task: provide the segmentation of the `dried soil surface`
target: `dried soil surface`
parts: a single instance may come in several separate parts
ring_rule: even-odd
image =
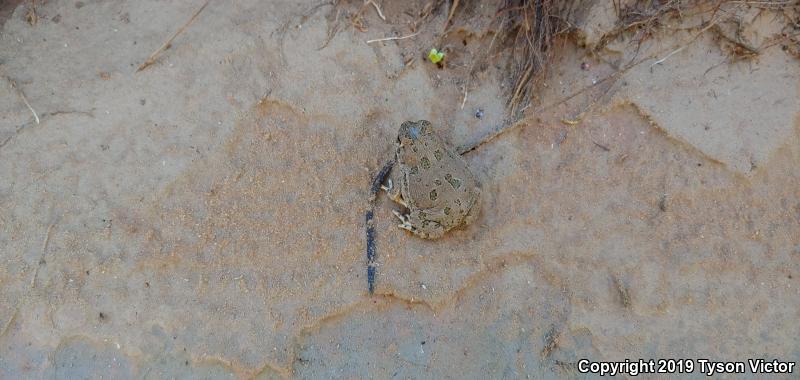
[[[29,3],[12,1],[0,7],[0,378],[525,378],[581,378],[574,364],[581,358],[618,361],[628,358],[800,359],[800,65],[791,41],[774,42],[797,11],[735,7],[741,23],[732,33],[727,22],[710,29],[702,15],[661,27],[639,45],[629,35],[593,50],[618,21],[606,2],[588,2],[586,16],[574,20],[576,32],[557,40],[555,57],[517,127],[465,155],[483,185],[484,205],[477,222],[436,241],[421,240],[395,227],[392,201],[379,197],[376,215],[378,273],[375,296],[367,294],[364,224],[372,175],[390,155],[397,129],[403,120],[429,119],[454,146],[471,142],[506,122],[510,72],[499,56],[469,76],[463,76],[490,37],[466,25],[439,43],[448,51],[443,69],[427,61],[425,56],[448,14],[435,10],[411,38],[367,44],[369,39],[412,34],[409,25],[425,2],[378,1],[386,21],[369,5],[354,19],[361,2],[317,6],[311,1],[213,1],[151,66],[137,73],[137,67],[202,5],[200,1],[54,1],[37,2],[35,26],[28,22]],[[730,35],[762,48],[757,56],[732,60]],[[470,20],[492,17],[498,5],[489,1],[470,10]],[[640,58],[644,61],[610,80],[602,80]],[[560,100],[591,85],[567,103]]]

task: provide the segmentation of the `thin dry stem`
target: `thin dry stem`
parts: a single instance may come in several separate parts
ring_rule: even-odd
[[[383,13],[381,9],[377,3],[373,0],[366,0],[365,3],[371,3],[376,10],[377,13],[380,18],[384,21],[386,21],[386,18]]]
[[[542,78],[547,63],[552,58],[553,48],[553,42],[558,34],[564,33],[570,29],[566,21],[569,17],[569,10],[557,8],[561,3],[550,0],[508,0],[497,14],[507,14],[512,22],[506,33],[513,40],[512,47],[513,65],[517,67],[513,89],[508,104],[510,114],[515,115],[520,105],[529,102],[534,88]]]
[[[700,37],[703,33],[718,23],[718,19],[713,19],[708,25],[702,29],[688,42],[684,45],[674,50],[664,57],[654,62],[650,66],[651,69],[654,66],[662,63],[672,56],[684,50]]]
[[[730,1],[730,3],[735,4],[740,4],[762,8],[771,9],[778,9],[785,8],[797,5],[797,0],[784,0],[782,1]]]
[[[40,119],[37,113],[31,105],[26,97],[24,93],[16,84],[12,79],[6,76],[6,80],[10,83],[11,87],[15,89],[18,95],[29,110],[32,114],[36,123],[36,124],[40,124]]]
[[[29,10],[27,14],[27,20],[31,26],[35,26],[37,24],[38,20],[38,16],[36,11],[36,7],[35,0],[31,0],[31,4]]]
[[[285,37],[290,25],[298,16],[292,16],[287,19],[280,27],[276,29],[277,39],[279,47],[278,51],[281,61],[285,65],[289,65],[284,52],[284,45]],[[336,0],[324,1],[313,6],[299,16],[300,20],[298,25],[302,25],[309,18],[320,8],[324,6],[332,6],[336,7],[337,3]],[[318,49],[324,48],[324,44],[323,46]],[[326,44],[330,42],[326,40]]]
[[[31,282],[31,288],[35,287],[38,276],[39,269],[46,254],[48,247],[51,235],[52,230],[55,224],[56,223],[51,223],[48,228],[46,234],[45,239],[42,245],[42,250],[39,261],[36,265],[33,276]]]
[[[337,9],[336,15],[332,24],[333,26],[329,28],[328,34],[325,41],[317,50],[321,50],[325,48],[332,40],[339,31],[340,25],[339,19],[342,12],[342,9]]]
[[[137,72],[141,71],[153,64],[156,60],[158,55],[162,52],[170,47],[173,40],[185,30],[199,15],[206,7],[210,2],[212,0],[206,0],[204,4],[196,11],[186,23],[182,26],[167,40],[156,50],[149,56],[147,60],[138,67]]]
[[[389,37],[376,39],[368,40],[365,42],[368,44],[376,42],[388,41],[397,40],[401,40],[414,37],[415,36],[419,34],[421,32],[417,32],[412,34],[404,36],[398,37]]]
[[[0,332],[0,337],[5,336],[5,334],[9,331],[10,327],[13,323],[17,317],[17,315],[19,312],[19,306],[17,306],[14,311],[14,312],[6,323],[3,328]]]
[[[450,24],[451,21],[458,6],[460,1],[458,0],[454,0],[449,12],[444,28],[446,29]]]

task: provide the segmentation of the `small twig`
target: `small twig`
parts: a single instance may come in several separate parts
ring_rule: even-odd
[[[619,294],[621,303],[624,308],[629,308],[632,302],[629,289],[624,282],[620,280],[618,276],[612,274],[612,281]]]
[[[533,65],[529,63],[528,67],[518,82],[515,90],[511,99],[509,103],[511,111],[511,114],[514,114],[515,109],[519,102],[526,84],[528,80],[530,75],[533,73],[534,67]]]
[[[36,266],[33,277],[31,281],[31,288],[35,287],[36,282],[38,275],[39,268],[43,263],[46,252],[48,247],[51,234],[53,228],[56,223],[51,223],[47,230],[45,239],[42,246],[42,250],[41,255],[39,261]]]
[[[595,145],[603,150],[603,151],[608,152],[610,151],[610,148],[597,142],[593,140],[592,141],[594,144]]]
[[[648,67],[652,68],[654,66],[662,63],[672,56],[682,51],[692,44],[696,39],[706,31],[712,27],[716,24],[718,20],[716,19],[711,21],[708,25],[698,32],[689,42],[668,54],[665,57],[654,62]]]
[[[454,0],[449,13],[444,27],[446,30],[449,25],[459,4],[459,0]]]
[[[400,37],[390,37],[375,39],[369,40],[365,42],[368,44],[378,42],[396,40],[400,40],[410,38],[415,36],[419,34],[421,32],[417,32],[410,35],[408,35]]]
[[[12,79],[6,76],[6,80],[10,83],[11,87],[15,89],[18,95],[33,115],[35,120],[36,124],[40,124],[40,120],[38,115],[31,105],[28,101],[24,93],[16,84]]]
[[[180,28],[165,42],[155,51],[149,56],[147,60],[138,67],[137,72],[141,71],[154,63],[158,55],[163,51],[167,49],[171,46],[172,41],[190,25],[205,8],[210,2],[210,0],[206,0],[204,4],[200,7],[186,23]]]
[[[358,30],[363,33],[368,31],[368,27],[365,25],[364,18],[364,14],[369,5],[370,4],[365,2],[350,18],[350,23],[352,27]]]
[[[545,336],[545,345],[541,351],[540,354],[542,358],[549,358],[554,349],[558,347],[560,332],[557,326],[553,326],[549,332]]]
[[[16,319],[19,312],[19,306],[17,306],[14,312],[6,323],[3,328],[0,332],[0,337],[4,336],[8,332],[10,327]]]
[[[27,21],[31,24],[29,25],[34,26],[37,24],[38,20],[38,16],[36,12],[36,7],[35,0],[31,0],[31,3],[30,8],[27,15]]]
[[[703,75],[705,77],[709,72],[718,67],[728,62],[729,60],[730,59],[726,57],[726,58],[722,60],[722,61],[714,65],[713,65],[706,70]]]
[[[386,19],[381,10],[378,4],[373,0],[365,0],[365,3],[371,3],[376,10],[378,14],[379,17],[384,21],[386,21]]]
[[[284,43],[287,31],[289,30],[289,25],[297,18],[297,14],[288,18],[280,27],[276,29],[274,33],[277,33],[277,40],[279,47],[278,51],[283,65],[288,65],[288,62],[284,53]],[[300,15],[300,20],[298,26],[301,25],[319,9],[324,6],[332,6],[336,7],[336,1],[324,1],[311,7],[307,11]]]
[[[338,32],[340,25],[339,20],[342,10],[338,8],[335,18],[333,22],[333,27],[329,28],[328,35],[325,41],[317,50],[321,50],[325,48],[332,40]]]
[[[675,54],[676,54],[682,51],[690,45],[687,44],[673,51],[667,55],[663,58],[656,61],[649,66],[652,67],[662,63]]]
[[[729,1],[729,3],[734,4],[741,4],[753,6],[758,7],[775,8],[788,7],[794,5],[796,0],[786,0],[784,1]]]
[[[773,41],[766,42],[756,50],[763,51],[771,47],[784,42],[791,41],[795,37],[800,36],[800,31],[795,33],[787,34],[771,40]]]
[[[32,122],[27,122],[17,127],[12,134],[11,134],[5,139],[0,142],[0,148],[2,148],[10,142],[13,138],[21,133],[24,129],[28,127],[34,122],[38,124],[40,120],[33,109],[28,105],[29,108],[34,115],[35,120]],[[49,116],[55,116],[65,114],[78,114],[87,116],[93,118],[96,116],[90,111],[56,111],[54,112],[46,112],[41,115],[41,118],[46,120]],[[94,111],[94,108],[91,110]]]
[[[572,126],[578,125],[583,119],[586,114],[591,111],[594,106],[603,98],[610,93],[616,82],[619,78],[619,76],[615,76],[610,82],[606,88],[602,93],[597,96],[593,97],[590,103],[580,112],[572,119],[562,119],[561,121]]]

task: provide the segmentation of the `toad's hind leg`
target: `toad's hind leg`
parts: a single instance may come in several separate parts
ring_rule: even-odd
[[[399,212],[393,209],[393,213],[402,223],[397,225],[398,227],[406,230],[421,238],[428,239],[437,239],[442,237],[446,231],[446,230],[440,223],[432,221],[425,221],[420,224],[423,228],[416,228],[412,220],[418,221],[416,217],[411,214],[407,215],[403,215]]]
[[[480,189],[476,189],[476,193],[475,194],[473,203],[464,218],[464,225],[469,225],[477,219],[482,203],[480,195]]]
[[[413,233],[416,233],[416,231],[410,223],[410,220],[408,216],[404,216],[399,212],[395,210],[392,210],[392,212],[401,222],[401,224],[398,224],[398,227],[409,231]]]
[[[404,207],[408,208],[407,203],[403,199],[399,188],[394,187],[393,180],[390,178],[386,181],[387,185],[381,185],[381,189],[387,192],[387,195],[395,202],[403,206]]]
[[[406,218],[408,224],[414,227],[412,232],[419,237],[426,239],[438,239],[442,237],[448,229],[439,221],[443,220],[438,218],[439,214],[442,216],[446,216],[441,210],[429,209],[424,210],[417,210],[410,213]]]
[[[423,230],[417,230],[413,231],[416,235],[425,239],[432,239],[430,240],[438,239],[444,236],[446,230],[442,224],[435,222],[428,222],[428,223]]]

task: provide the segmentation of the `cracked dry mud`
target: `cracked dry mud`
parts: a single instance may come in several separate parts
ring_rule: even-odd
[[[367,296],[363,228],[370,176],[392,152],[392,139],[403,119],[427,119],[444,127],[443,135],[459,145],[489,130],[503,120],[503,89],[494,68],[480,75],[462,110],[463,94],[452,76],[421,61],[404,69],[402,54],[421,41],[367,45],[363,41],[393,32],[372,13],[369,32],[341,31],[321,50],[328,33],[324,8],[301,20],[311,3],[248,1],[212,4],[153,66],[137,74],[135,69],[198,4],[191,2],[48,2],[39,6],[40,22],[34,27],[26,23],[24,4],[10,12],[0,35],[0,68],[19,85],[41,118],[39,125],[11,88],[0,89],[0,166],[0,378],[282,378],[582,377],[572,365],[579,359],[683,357],[800,359],[800,282],[800,78],[797,60],[777,48],[765,51],[760,59],[707,70],[724,57],[713,39],[702,38],[658,67],[633,69],[601,97],[592,94],[544,112],[526,114],[526,123],[464,157],[483,185],[483,210],[478,221],[435,242],[415,238],[394,227],[391,202],[382,196],[375,214],[379,266],[375,297]],[[566,42],[541,93],[542,104],[551,104],[613,71],[612,65],[596,62],[588,72],[579,68],[585,52]],[[596,98],[600,99],[577,127],[559,122],[580,112]],[[681,42],[678,36],[660,36],[653,50]],[[398,5],[383,4],[386,15],[401,13]],[[277,32],[288,18],[290,26],[284,36]]]

